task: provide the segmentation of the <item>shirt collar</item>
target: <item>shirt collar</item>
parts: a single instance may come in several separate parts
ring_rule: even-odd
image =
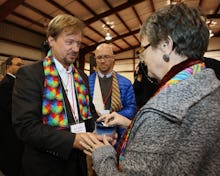
[[[53,56],[55,64],[55,65],[59,73],[68,73],[68,74],[72,72],[72,67],[71,64],[68,68],[68,70],[66,70],[64,66],[54,57]]]
[[[98,71],[97,74],[98,72],[99,77],[104,78],[104,76],[106,76],[106,78],[110,78],[112,76],[112,72],[109,73],[105,75],[101,73],[101,72]]]
[[[16,78],[16,76],[8,72],[7,74],[14,78]]]

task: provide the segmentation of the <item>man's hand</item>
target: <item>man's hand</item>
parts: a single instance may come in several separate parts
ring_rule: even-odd
[[[112,145],[109,143],[114,141],[114,139],[108,136],[104,135],[101,136],[95,135],[91,133],[87,134],[89,135],[85,135],[81,136],[82,141],[81,139],[80,144],[83,149],[83,152],[88,155],[92,155],[93,151],[98,148],[101,147],[102,147],[106,145]]]
[[[80,144],[80,140],[81,142],[84,136],[88,136],[89,133],[77,133],[75,137],[74,143],[73,144],[73,148],[77,148],[78,149],[83,150],[83,148]]]

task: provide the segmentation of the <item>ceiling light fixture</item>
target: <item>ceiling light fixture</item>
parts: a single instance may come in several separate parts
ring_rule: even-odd
[[[109,32],[107,32],[105,38],[107,40],[111,40],[112,38]]]
[[[213,31],[211,30],[209,30],[209,38],[213,37],[214,35]]]
[[[112,40],[112,36],[111,36],[110,32],[114,27],[114,22],[112,21],[113,22],[107,21],[106,23],[102,25],[103,29],[106,31],[105,40],[110,41],[108,40]]]

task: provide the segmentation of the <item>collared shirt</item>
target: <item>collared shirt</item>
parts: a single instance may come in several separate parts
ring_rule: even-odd
[[[99,78],[101,91],[102,93],[103,102],[105,106],[106,109],[110,109],[111,105],[111,97],[112,91],[111,93],[112,89],[112,82],[113,76],[112,78],[113,71],[111,72],[106,75],[105,75],[100,72],[97,73]]]
[[[72,65],[69,66],[67,71],[62,64],[55,58],[54,59],[55,65],[61,78],[63,86],[67,95],[71,108],[72,113],[74,117],[75,122],[78,123],[79,121],[78,111],[76,98],[74,82],[73,78],[72,69]]]
[[[14,78],[16,78],[16,76],[8,72],[9,73],[5,73],[13,77]]]
[[[107,79],[108,78],[111,77],[113,72],[111,72],[106,75],[102,74],[102,73],[98,71],[97,74],[98,72],[99,77],[104,78],[105,75]]]

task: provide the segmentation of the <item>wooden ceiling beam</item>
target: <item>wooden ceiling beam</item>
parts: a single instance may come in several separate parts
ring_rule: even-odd
[[[118,19],[119,17],[119,19],[129,32],[131,32],[130,28],[128,26],[118,13],[117,11],[115,14],[117,17]],[[113,8],[111,4],[106,0],[103,1],[108,5],[108,6],[112,11],[113,9]],[[127,42],[125,42],[129,47],[133,46],[125,40]],[[136,36],[133,37],[137,40]]]
[[[137,11],[135,7],[132,6],[132,9],[135,14],[135,15],[139,22],[139,23],[141,27],[142,23],[140,16],[139,16]]]
[[[138,29],[133,31],[132,31],[125,34],[123,34],[114,38],[108,42],[112,42],[111,43],[114,41],[118,40],[122,38],[124,38],[128,36],[137,34],[140,30]],[[85,47],[81,49],[82,51],[83,52],[88,53],[94,51],[98,45],[104,42],[105,42],[107,41],[103,41],[98,43],[97,43],[93,45],[91,45],[87,47]]]
[[[70,14],[76,16],[76,15],[69,11],[65,8],[61,6],[56,2],[52,0],[47,0],[47,2],[48,2],[52,5],[58,9],[60,9],[64,12],[68,14]],[[102,37],[104,37],[104,35],[103,35],[98,31],[92,27],[88,26],[87,25],[88,28],[96,33]],[[87,36],[85,36],[86,38],[92,41],[91,38],[90,38]]]
[[[220,9],[220,2],[214,13],[217,14]]]
[[[117,52],[115,52],[115,54],[119,54],[119,53],[131,50],[135,49],[140,47],[140,45],[134,45],[134,46],[123,49]]]
[[[152,9],[152,12],[155,12],[155,8],[153,0],[150,0],[150,4]]]
[[[85,8],[92,14],[95,16],[97,16],[97,15],[87,4],[82,1],[79,1],[80,4]],[[112,27],[108,25],[103,19],[98,19],[105,25],[106,25],[109,29],[110,30],[114,32],[116,36],[120,36],[119,35],[113,28],[110,28]],[[129,46],[130,45],[125,39],[121,39]],[[113,42],[114,45],[121,49],[121,47],[114,43]],[[102,35],[101,35],[102,37],[104,36]]]
[[[4,23],[18,27],[26,31],[28,31],[35,34],[45,37],[45,34],[44,34],[40,32],[38,32],[32,29],[28,28],[25,27],[20,24],[10,21],[6,20],[5,19]]]
[[[26,0],[8,0],[0,6],[0,22],[2,21],[9,15],[21,4]]]
[[[34,7],[26,2],[25,1],[22,5],[27,8],[30,9],[36,13],[41,15],[46,18],[51,20],[53,17],[50,15]]]
[[[30,44],[25,44],[27,43],[20,42],[10,39],[2,37],[0,37],[0,41],[8,42],[11,43],[22,46],[32,49],[41,50],[41,46],[37,47]]]
[[[45,28],[45,26],[41,23],[37,21],[35,21],[28,17],[20,14],[16,12],[12,12],[12,16],[13,15],[27,21],[30,23],[32,23],[40,27]]]
[[[115,9],[110,9],[110,10],[100,14],[96,15],[96,16],[89,19],[84,22],[88,25],[94,22],[95,22],[100,19],[111,15],[116,13],[117,12],[125,9],[129,7],[137,4],[146,0],[128,0],[127,2],[123,4],[116,7],[113,8]]]
[[[47,2],[48,2],[55,7],[60,10],[68,14],[69,14],[73,15],[71,12],[62,6],[58,4],[58,3],[53,0],[47,0]],[[76,15],[74,15],[74,16],[75,16]]]
[[[203,0],[199,0],[199,4],[198,7],[202,7],[201,6],[203,2]]]

